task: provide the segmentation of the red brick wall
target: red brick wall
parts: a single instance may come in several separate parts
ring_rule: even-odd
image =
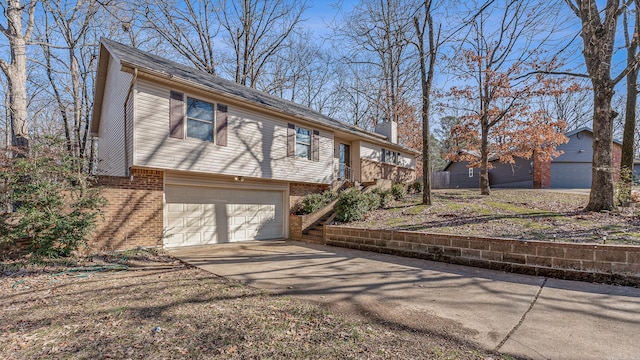
[[[382,163],[365,159],[361,159],[361,181],[364,183],[374,182],[378,179],[386,179],[401,183],[408,183],[416,180],[416,171],[412,169],[385,163]]]
[[[534,189],[545,189],[550,188],[551,184],[551,161],[542,161],[539,157],[534,155],[534,165],[533,170],[534,174],[534,181],[533,185]]]
[[[305,196],[311,194],[317,193],[321,193],[330,189],[329,185],[325,184],[318,184],[296,183],[290,183],[289,188],[290,210],[292,210],[297,202]]]
[[[616,182],[620,180],[620,172],[621,160],[622,146],[614,142],[613,147],[612,158],[614,171],[613,172],[614,181],[616,181]]]
[[[365,250],[451,263],[525,274],[565,279],[616,284],[632,286],[640,286],[640,247],[614,245],[561,243],[538,241],[527,241],[412,232],[406,231],[374,230],[324,225],[324,242],[329,245]]]
[[[102,209],[102,216],[93,237],[89,242],[90,250],[111,250],[135,248],[139,246],[154,246],[161,245],[161,239],[163,227],[163,171],[133,169],[131,173],[133,180],[127,177],[100,176],[97,185],[103,188],[101,193],[108,201],[108,205]]]

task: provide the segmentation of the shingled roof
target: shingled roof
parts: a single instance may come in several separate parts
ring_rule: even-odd
[[[294,116],[335,129],[357,134],[374,140],[386,142],[391,146],[401,148],[412,153],[416,153],[416,151],[388,141],[386,136],[379,134],[351,125],[342,122],[322,114],[307,107],[233,82],[194,68],[111,40],[103,38],[100,43],[107,49],[109,53],[117,59],[123,67],[135,68],[143,72],[183,81],[205,87],[212,92],[234,97],[267,108],[287,113]],[[94,119],[97,123],[92,125],[92,132],[96,132],[99,125],[99,107],[101,107],[101,99],[96,99],[96,111],[94,111]]]

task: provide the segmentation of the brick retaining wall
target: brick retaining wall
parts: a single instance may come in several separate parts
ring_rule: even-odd
[[[381,230],[373,230],[327,225],[324,230],[325,244],[330,245],[418,258],[525,274],[564,279],[634,286],[640,287],[640,247],[613,245],[561,243],[538,241],[527,241],[504,239],[471,237],[454,235],[421,233],[405,231]]]
[[[134,248],[138,246],[144,246],[148,247],[161,245],[161,241],[163,225],[163,171],[131,169],[132,178],[127,177],[99,176],[97,186],[101,186],[101,194],[107,199],[108,203],[101,211],[103,216],[100,220],[93,237],[88,244],[91,250],[117,250]]]

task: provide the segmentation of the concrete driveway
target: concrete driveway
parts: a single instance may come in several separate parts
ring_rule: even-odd
[[[476,343],[484,348],[518,356],[540,359],[640,359],[640,289],[568,281],[529,276],[339,248],[291,241],[265,241],[173,249],[171,254],[182,260],[218,275],[242,281],[252,286],[324,304],[335,310],[366,317],[378,321],[394,323],[416,330]]]

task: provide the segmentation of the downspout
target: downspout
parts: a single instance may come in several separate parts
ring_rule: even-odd
[[[129,156],[129,152],[128,139],[129,135],[127,131],[128,130],[127,111],[127,105],[137,79],[138,73],[138,69],[134,67],[133,75],[126,97],[124,103],[124,143],[125,157],[124,155],[125,161],[125,172],[126,176],[130,176],[130,169],[129,165],[130,161]]]

